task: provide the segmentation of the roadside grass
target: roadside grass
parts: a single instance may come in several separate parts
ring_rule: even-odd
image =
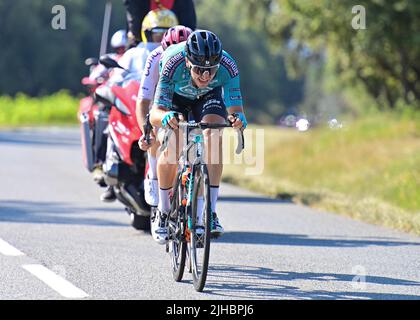
[[[0,127],[42,126],[45,125],[73,125],[77,124],[77,110],[79,102],[77,98],[72,96],[64,90],[51,95],[39,98],[35,98],[29,97],[23,94],[18,94],[13,98],[6,96],[0,96]]]
[[[360,220],[420,235],[420,118],[410,118],[388,113],[370,115],[365,118],[345,123],[343,129],[331,129],[326,126],[313,129],[306,132],[299,132],[295,130],[272,127],[250,127],[253,138],[247,140],[246,144],[255,158],[256,149],[255,130],[264,130],[264,141],[258,141],[259,148],[263,142],[264,170],[262,174],[254,175],[246,175],[248,165],[225,164],[223,180],[276,198],[288,200],[320,209],[350,216]]]

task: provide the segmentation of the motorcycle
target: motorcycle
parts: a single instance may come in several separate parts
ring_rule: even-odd
[[[77,115],[80,123],[83,164],[89,172],[92,172],[98,163],[98,158],[99,150],[95,150],[96,146],[102,145],[100,139],[104,138],[102,133],[106,130],[108,123],[107,114],[100,112],[98,103],[95,98],[95,92],[97,88],[105,83],[106,79],[99,77],[92,79],[89,77],[84,77],[81,82],[87,89],[88,95],[80,100],[79,109]],[[99,67],[99,61],[95,58],[89,58],[85,60],[85,64],[90,68],[90,75]],[[97,181],[102,187],[106,186],[103,181]]]
[[[102,86],[96,90],[96,99],[111,107],[108,120],[108,135],[106,157],[103,166],[105,184],[113,187],[117,199],[124,205],[127,212],[131,218],[131,224],[135,229],[142,230],[150,230],[150,218],[151,208],[146,202],[144,196],[144,178],[148,168],[146,164],[147,153],[139,148],[138,142],[144,130],[150,130],[150,127],[141,129],[138,125],[136,114],[136,101],[139,88],[139,83],[138,79],[125,78],[123,86],[116,85],[108,86]],[[99,60],[106,68],[123,68],[113,59],[107,57]]]

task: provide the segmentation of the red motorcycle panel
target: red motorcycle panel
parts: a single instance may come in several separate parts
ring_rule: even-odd
[[[110,133],[119,150],[120,155],[123,161],[130,165],[134,165],[131,156],[131,152],[132,144],[137,142],[142,135],[142,131],[138,125],[135,112],[137,95],[139,88],[139,83],[135,81],[131,81],[126,87],[115,86],[111,88],[116,97],[126,106],[130,113],[127,115],[124,114],[114,106],[111,110],[109,118],[110,129]]]

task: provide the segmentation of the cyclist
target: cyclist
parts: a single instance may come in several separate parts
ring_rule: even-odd
[[[165,34],[161,42],[161,45],[149,54],[142,77],[138,96],[136,112],[138,121],[140,128],[143,128],[146,123],[146,117],[149,112],[154,95],[155,89],[159,79],[159,63],[163,52],[170,46],[187,40],[188,36],[192,33],[191,29],[182,25],[178,25],[169,29]],[[148,158],[149,168],[145,181],[144,179],[145,199],[148,204],[152,206],[158,206],[158,200],[157,163],[156,156],[158,145],[155,141],[155,132],[151,132],[151,140],[148,144],[143,134],[139,141],[139,145],[141,149],[148,152]]]
[[[208,123],[224,123],[227,119],[232,122],[234,128],[245,128],[247,124],[242,105],[239,71],[235,61],[228,53],[223,50],[221,42],[215,34],[206,30],[197,30],[190,35],[185,43],[173,45],[164,52],[161,60],[159,81],[157,86],[151,114],[151,122],[153,126],[175,129],[176,137],[179,142],[178,122],[175,116],[176,111],[186,116],[191,110],[195,121],[202,121]],[[159,202],[155,218],[152,222],[152,236],[157,243],[164,244],[168,239],[168,233],[166,220],[170,209],[170,194],[176,173],[177,163],[169,160],[179,157],[179,149],[172,148],[170,143],[168,148],[160,156],[158,160],[158,166]],[[224,231],[216,214],[216,205],[223,168],[222,159],[222,142],[220,130],[204,130],[205,153],[207,157],[210,185],[210,193],[211,209],[213,216],[211,230],[212,236],[220,236]],[[199,197],[197,214],[202,215],[203,199]],[[218,151],[218,155],[215,160],[212,155]],[[239,115],[234,118],[233,113]]]
[[[164,34],[169,28],[178,24],[175,14],[170,10],[165,9],[163,10],[154,10],[149,12],[144,19],[142,23],[142,27],[140,32],[143,42],[139,43],[136,47],[130,49],[120,58],[118,62],[125,70],[121,69],[114,69],[111,77],[106,88],[101,88],[101,90],[110,90],[111,85],[122,84],[127,80],[136,80],[140,81],[147,58],[150,52],[159,46]],[[113,187],[109,186],[106,190],[100,197],[101,201],[106,202],[111,202],[116,200],[116,196]]]

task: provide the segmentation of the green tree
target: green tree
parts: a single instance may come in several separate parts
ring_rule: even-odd
[[[241,73],[241,83],[247,115],[251,121],[262,123],[274,123],[281,115],[286,110],[294,107],[302,101],[303,79],[294,80],[289,78],[286,73],[283,57],[278,50],[270,50],[269,40],[263,32],[238,23],[241,19],[240,12],[236,9],[240,8],[241,0],[231,0],[227,2],[220,0],[208,1],[196,0],[198,28],[208,29],[218,34],[222,41],[223,47],[235,58]]]
[[[325,52],[331,70],[337,75],[336,82],[337,86],[356,86],[360,84],[369,95],[374,98],[378,106],[394,108],[400,104],[413,105],[418,109],[420,108],[420,21],[420,2],[405,0],[364,0],[357,2],[366,9],[366,29],[356,30],[352,27],[352,20],[356,17],[352,10],[355,2],[351,0],[243,0],[239,9],[247,13],[249,25],[258,26],[267,33],[275,44],[279,44],[286,48],[293,42],[294,54],[289,64],[290,69],[297,71],[302,67],[302,57],[306,51],[317,54]]]
[[[51,24],[54,15],[51,10],[58,2],[53,0],[34,1],[28,0],[1,0],[0,5],[0,40],[2,46],[0,53],[0,94],[14,95],[18,92],[23,92],[33,96],[48,94],[64,88],[70,89],[74,93],[80,92],[82,88],[79,80],[89,71],[83,62],[87,57],[99,55],[99,48],[102,26],[105,0],[99,1],[73,0],[63,0],[59,3],[66,9],[66,30],[54,30]],[[114,0],[113,18],[110,32],[125,27],[125,13],[121,0]]]

